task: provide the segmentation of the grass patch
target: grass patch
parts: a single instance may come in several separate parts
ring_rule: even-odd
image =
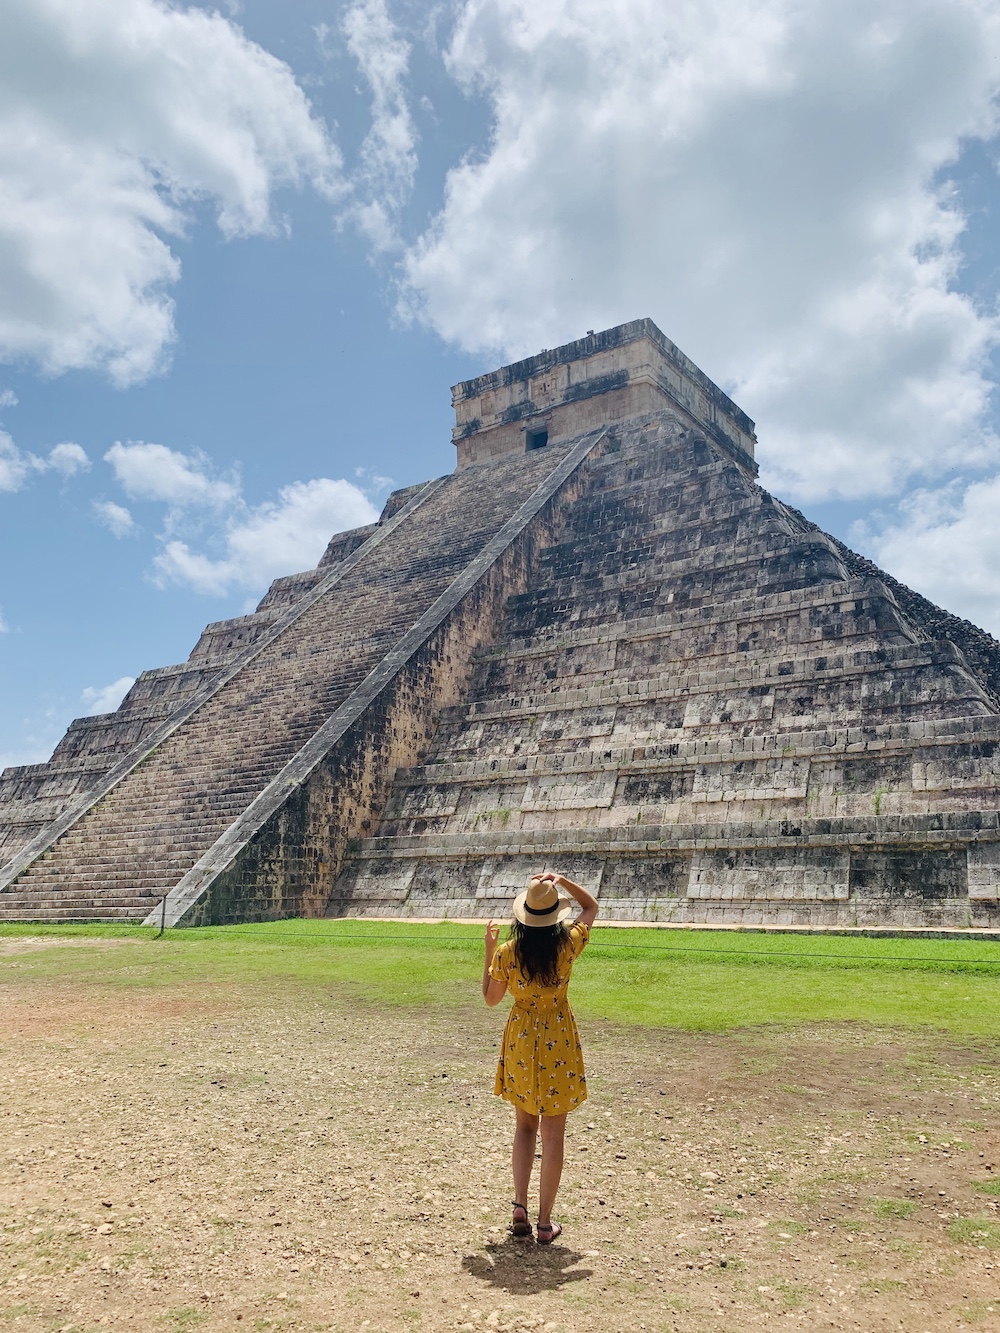
[[[1000,1179],[996,1177],[972,1182],[973,1188],[982,1193],[993,1196],[1000,1196]]]
[[[961,1316],[967,1322],[976,1323],[993,1315],[1000,1309],[1000,1300],[980,1299],[962,1303]]]
[[[170,1311],[166,1317],[172,1322],[173,1329],[178,1333],[183,1333],[187,1330],[195,1328],[206,1321],[208,1317],[206,1312],[195,1307],[184,1307]]]
[[[809,1289],[787,1281],[781,1281],[776,1284],[775,1290],[785,1302],[786,1308],[793,1309],[801,1305],[809,1294]]]
[[[756,1304],[762,1308],[767,1308],[772,1300],[780,1301],[788,1311],[794,1309],[803,1303],[809,1293],[808,1289],[783,1279],[769,1284],[758,1285],[755,1294]]]
[[[877,1216],[885,1218],[902,1219],[910,1217],[916,1209],[916,1205],[913,1201],[901,1199],[884,1198],[875,1201],[873,1207]]]
[[[828,1021],[931,1027],[962,1034],[992,1036],[1000,1023],[1000,946],[984,941],[780,935],[686,931],[680,936],[650,929],[597,928],[574,973],[573,997],[579,1016],[653,1027],[672,1026],[694,1031],[719,1031],[752,1025]],[[153,930],[132,926],[2,926],[0,939],[47,935],[86,942],[95,938],[132,940],[122,948],[20,951],[0,956],[0,984],[52,980],[140,989],[203,983],[228,989],[272,982],[346,988],[361,1002],[446,1007],[478,1002],[483,933],[480,926],[363,921],[290,920],[259,925],[176,930],[156,941]]]
[[[863,1280],[858,1289],[859,1296],[864,1299],[891,1293],[899,1290],[906,1286],[906,1282],[887,1278],[874,1278]]]
[[[921,1247],[912,1241],[895,1238],[891,1238],[888,1243],[889,1250],[907,1260],[915,1261],[921,1254]]]
[[[974,1245],[978,1247],[993,1248],[1000,1246],[1000,1224],[985,1218],[960,1218],[951,1222],[947,1229],[948,1237],[957,1243]]]

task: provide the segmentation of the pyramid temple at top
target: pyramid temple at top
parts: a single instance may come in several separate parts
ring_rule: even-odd
[[[0,781],[0,920],[161,919],[170,925],[328,914],[430,917],[502,914],[531,869],[555,866],[592,889],[609,919],[830,926],[1000,927],[1000,643],[896,582],[756,485],[754,423],[646,319],[605,331],[455,386],[457,468],[450,475],[392,494],[377,524],[335,535],[317,568],[276,580],[253,614],[209,625],[186,662],[142,673],[116,712],[74,721],[48,763],[5,770]]]

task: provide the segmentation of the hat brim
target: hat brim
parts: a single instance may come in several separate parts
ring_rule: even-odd
[[[532,927],[542,927],[557,924],[567,919],[572,913],[572,900],[560,894],[556,906],[549,912],[541,916],[528,913],[524,908],[528,890],[524,890],[514,898],[513,911],[514,918],[524,925]]]

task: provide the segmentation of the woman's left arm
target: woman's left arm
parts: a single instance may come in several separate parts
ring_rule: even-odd
[[[507,987],[504,981],[492,978],[490,974],[491,965],[496,951],[499,934],[499,928],[491,919],[487,924],[485,935],[485,957],[482,987],[483,998],[488,1006],[492,1007],[499,1003],[506,992]]]

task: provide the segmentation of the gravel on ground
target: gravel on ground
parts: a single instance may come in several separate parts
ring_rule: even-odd
[[[716,1035],[588,1023],[583,1029],[592,1098],[568,1119],[567,1166],[557,1212],[566,1232],[550,1249],[508,1235],[510,1108],[491,1095],[502,1011],[381,1007],[341,992],[261,984],[235,995],[219,986],[128,991],[27,978],[0,991],[0,1328],[25,1333],[316,1330],[607,1333],[636,1330],[715,1333],[774,1328],[932,1333],[967,1328],[1000,1330],[1000,1043],[851,1025],[751,1029]]]

